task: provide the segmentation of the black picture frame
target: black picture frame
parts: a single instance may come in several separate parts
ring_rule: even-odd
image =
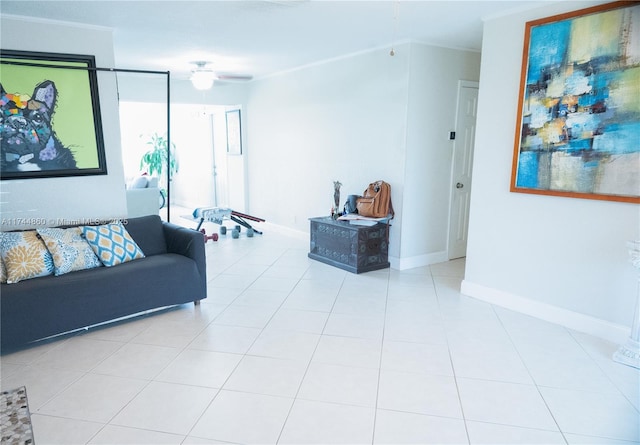
[[[226,120],[227,142],[227,153],[231,155],[242,155],[242,149],[241,112],[239,109],[226,111]]]
[[[0,180],[98,175],[106,175],[107,172],[95,57],[91,55],[84,55],[36,52],[0,49],[0,130]]]

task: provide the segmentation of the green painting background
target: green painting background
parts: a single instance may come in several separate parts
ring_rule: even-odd
[[[63,69],[0,64],[0,82],[7,93],[32,96],[36,85],[46,80],[54,81],[57,91],[57,97],[52,120],[52,127],[61,143],[72,151],[79,169],[99,168],[99,161],[90,85],[88,72],[84,70],[71,70]],[[87,67],[87,63],[75,62],[67,62],[2,58],[2,60],[58,65]]]

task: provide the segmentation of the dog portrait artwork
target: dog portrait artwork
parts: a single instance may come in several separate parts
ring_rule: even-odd
[[[52,124],[52,119],[55,112],[58,95],[55,83],[50,80],[46,80],[36,85],[31,96],[24,94],[7,92],[4,85],[0,84],[0,173],[13,172],[28,172],[77,169],[76,161],[73,152],[58,139]]]

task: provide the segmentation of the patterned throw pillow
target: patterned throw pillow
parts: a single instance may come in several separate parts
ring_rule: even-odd
[[[87,241],[82,236],[82,231],[80,227],[73,227],[68,229],[56,228],[48,228],[36,229],[43,240],[53,259],[55,269],[53,273],[57,276],[74,271],[88,269],[102,266],[102,264]]]
[[[7,281],[7,273],[5,265],[1,255],[0,256],[0,283],[6,283]]]
[[[85,238],[95,253],[103,264],[108,267],[114,266],[135,259],[144,258],[144,254],[126,230],[122,223],[114,223],[97,226],[82,226],[82,230]]]
[[[7,273],[7,284],[16,283],[22,280],[54,274],[54,265],[53,260],[49,252],[35,230],[29,231],[7,232],[0,232],[0,254],[5,265]]]

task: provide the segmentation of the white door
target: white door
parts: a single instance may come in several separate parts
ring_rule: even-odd
[[[228,192],[227,149],[226,148],[226,133],[225,112],[223,108],[215,112],[211,117],[211,122],[213,146],[213,167],[211,172],[213,176],[214,190],[213,202],[215,207],[226,207],[229,205]]]
[[[453,144],[452,187],[450,213],[449,242],[448,255],[450,259],[460,258],[466,256],[470,201],[472,166],[475,136],[477,103],[478,97],[478,83],[474,82],[461,81],[459,84],[456,123],[456,134]]]
[[[219,207],[221,188],[220,181],[221,179],[218,172],[219,155],[220,149],[218,141],[216,139],[218,131],[215,126],[216,122],[216,118],[213,113],[209,115],[210,123],[212,147],[213,154],[212,159],[211,173],[213,186],[212,189],[212,202],[214,207]]]

